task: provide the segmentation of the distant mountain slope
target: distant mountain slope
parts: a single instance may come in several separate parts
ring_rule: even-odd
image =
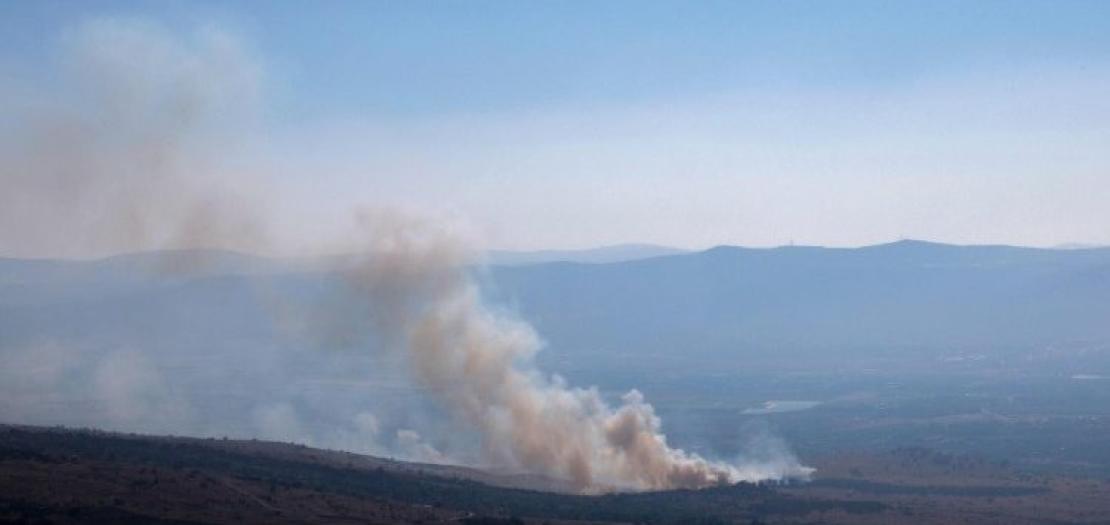
[[[136,252],[95,259],[81,260],[0,258],[0,284],[90,281],[116,281],[121,279],[186,277],[191,278],[225,275],[252,275],[297,272],[316,272],[343,266],[346,259],[359,257],[353,254],[294,258],[270,258],[225,250],[185,249]],[[647,244],[623,244],[590,249],[522,251],[493,250],[485,253],[482,263],[493,265],[525,265],[552,262],[607,263],[636,260],[689,252],[680,249]]]
[[[737,356],[769,350],[848,353],[858,350],[893,351],[915,349],[962,351],[1027,349],[1063,341],[1107,340],[1110,336],[1110,248],[1046,249],[999,246],[955,246],[915,240],[857,248],[786,247],[761,249],[722,246],[701,252],[675,253],[672,249],[634,245],[584,252],[546,252],[490,256],[503,262],[483,273],[483,284],[492,300],[513,307],[536,326],[555,351],[581,355],[629,352],[642,354],[674,352]],[[259,294],[280,298],[294,316],[303,302],[326,301],[345,285],[320,273],[319,262],[270,259],[226,252],[155,252],[90,261],[0,260],[0,330],[0,340],[55,326],[72,333],[94,332],[125,311],[136,320],[151,318],[149,326],[236,337],[236,327],[258,334],[267,330]],[[576,258],[584,262],[531,262],[546,258]],[[635,255],[647,258],[604,263],[598,261]],[[188,324],[178,315],[189,311]]]
[[[0,258],[0,286],[7,284],[65,284],[80,285],[112,283],[122,281],[170,279],[175,278],[194,278],[210,276],[276,273],[296,269],[298,261],[268,258],[224,250],[164,250],[122,254],[103,258],[86,260],[24,259]]]
[[[573,355],[681,353],[684,358],[739,357],[762,360],[777,357],[803,364],[802,356],[839,360],[864,352],[873,353],[1027,350],[1055,342],[1110,339],[1110,249],[1058,250],[995,246],[957,246],[915,241],[849,249],[794,247],[763,249],[720,247],[697,253],[602,265],[559,263],[495,269],[491,279],[497,300],[516,306],[523,317],[533,321],[552,347]]]
[[[572,250],[507,251],[503,250],[495,250],[487,253],[488,263],[496,265],[518,265],[554,262],[601,263],[621,262],[684,253],[689,253],[685,250],[649,244],[623,244],[590,249]]]

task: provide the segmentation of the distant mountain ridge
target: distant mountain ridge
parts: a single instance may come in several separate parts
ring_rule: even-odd
[[[598,264],[620,262],[663,256],[688,253],[687,250],[651,244],[621,244],[588,249],[568,250],[510,251],[504,250],[494,250],[487,252],[488,262],[495,265],[510,265],[533,264],[552,262],[569,262]]]
[[[343,265],[345,259],[358,259],[360,254],[342,254],[301,257],[269,257],[222,249],[168,249],[162,250],[130,252],[92,259],[20,258],[0,257],[0,283],[18,273],[48,277],[66,277],[76,271],[99,272],[105,277],[136,272],[170,275],[177,273],[187,273],[193,276],[204,275],[249,274],[302,271],[322,271]],[[528,251],[492,250],[484,253],[480,263],[492,265],[517,265],[565,262],[600,264],[687,253],[686,250],[650,244],[622,244],[594,248],[571,250],[544,250]]]
[[[799,247],[753,248],[723,246],[696,253],[602,265],[543,265],[523,268],[497,267],[493,276],[503,301],[517,305],[523,317],[534,321],[551,346],[572,353],[600,354],[633,351],[660,354],[682,347],[683,355],[767,357],[766,350],[799,362],[799,355],[849,356],[861,352],[890,352],[907,348],[935,352],[1039,348],[1057,341],[1110,341],[1110,248],[1070,250],[1000,246],[960,246],[918,241],[901,241],[858,248]]]
[[[855,248],[792,246],[760,248],[721,246],[694,253],[656,246],[628,245],[583,251],[492,254],[481,281],[492,301],[511,306],[535,326],[554,351],[575,353],[662,352],[691,345],[707,355],[745,353],[760,348],[801,349],[910,347],[939,349],[998,348],[1033,348],[1060,341],[1110,339],[1110,248],[1060,249],[988,245],[962,246],[910,240]],[[224,327],[238,314],[254,320],[263,315],[245,293],[252,289],[295,290],[299,298],[343,283],[327,283],[326,270],[336,267],[326,259],[275,259],[221,251],[172,251],[129,254],[91,261],[0,259],[0,325],[8,339],[68,318],[63,311],[40,319],[49,308],[72,309],[64,300],[79,296],[100,302],[103,311],[80,316],[81,323],[112,313],[124,283],[130,283],[129,301],[144,297],[149,306],[138,318],[171,308],[189,308],[194,322],[207,318],[205,312],[238,307],[248,311],[227,310],[213,322]],[[21,310],[19,304],[52,304],[47,310]],[[164,294],[181,294],[172,304]],[[178,326],[168,318],[162,325]]]
[[[969,259],[988,254],[992,256],[1023,254],[1027,256],[1038,254],[1045,257],[1062,252],[1110,253],[1110,246],[1074,243],[1045,248],[1010,245],[960,245],[909,239],[855,247],[829,247],[817,245],[787,245],[771,247],[750,247],[735,245],[719,245],[703,250],[690,250],[652,244],[634,243],[610,245],[593,248],[559,250],[551,249],[527,251],[507,250],[490,250],[484,253],[481,263],[496,266],[511,266],[553,263],[610,264],[677,255],[691,255],[728,251],[753,254],[848,253],[895,253],[905,257],[949,257],[959,255]],[[31,258],[0,257],[0,276],[23,270],[38,271],[76,268],[155,271],[166,273],[190,269],[204,275],[316,270],[325,269],[357,254],[343,254],[303,257],[270,257],[223,249],[167,249],[131,252],[91,259]]]

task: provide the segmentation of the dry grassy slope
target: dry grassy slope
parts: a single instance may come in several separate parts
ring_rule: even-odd
[[[362,469],[383,469],[394,472],[471,480],[496,487],[515,488],[553,492],[574,493],[574,486],[566,481],[532,474],[493,470],[486,470],[462,466],[407,462],[341,451],[311,448],[303,445],[268,441],[250,440],[205,439],[174,437],[155,437],[155,439],[175,440],[214,449],[278,459],[343,468]]]
[[[816,460],[820,477],[812,484],[780,487],[735,486],[703,490],[588,497],[496,487],[478,481],[509,485],[522,478],[493,474],[470,468],[412,464],[359,455],[270,442],[141,436],[0,425],[0,523],[438,523],[447,522],[510,523],[515,513],[532,523],[610,522],[795,523],[1106,523],[1110,514],[1110,484],[1102,481],[1028,475],[1001,464],[918,449],[903,449],[884,453],[839,455]]]
[[[4,493],[0,507],[0,520],[60,523],[398,523],[449,521],[466,516],[466,512],[333,494],[322,494],[315,491],[257,481],[248,481],[192,469],[179,470],[76,459],[59,464],[30,461],[5,462],[0,472],[0,492]]]
[[[427,476],[478,481],[508,486],[521,479],[524,484],[541,485],[542,479],[492,474],[464,467],[407,463],[344,452],[314,449],[301,445],[250,440],[203,439],[182,437],[152,436],[8,425],[0,425],[0,523],[426,523],[449,522],[477,518],[474,512],[425,503],[406,502],[316,489],[288,477],[256,478],[228,474],[217,468],[191,466],[194,461],[169,458],[161,464],[137,460],[109,449],[117,444],[141,443],[165,446],[167,457],[182,447],[193,450],[200,448],[241,457],[340,470],[354,476],[379,474],[383,471],[406,476]],[[63,440],[102,438],[92,454],[57,446],[53,439],[64,436]]]

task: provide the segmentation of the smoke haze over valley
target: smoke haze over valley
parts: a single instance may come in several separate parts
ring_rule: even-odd
[[[785,450],[768,462],[714,462],[668,445],[653,407],[633,388],[613,406],[594,388],[580,389],[534,368],[532,361],[541,343],[529,325],[486,306],[470,276],[473,249],[463,233],[450,226],[396,211],[353,208],[354,232],[334,238],[340,253],[358,254],[333,259],[334,297],[324,287],[318,304],[295,303],[266,286],[256,291],[269,297],[243,313],[297,324],[306,317],[325,348],[346,339],[352,352],[373,350],[371,357],[389,360],[392,351],[403,352],[401,363],[391,369],[392,379],[421,389],[442,411],[424,414],[420,404],[405,405],[412,418],[442,419],[438,431],[455,426],[472,433],[483,462],[568,481],[580,490],[696,488],[739,482],[806,478],[810,471]],[[233,174],[236,168],[219,164],[228,145],[211,143],[247,126],[231,117],[255,91],[255,67],[231,37],[209,30],[199,31],[192,41],[179,42],[145,21],[100,19],[84,23],[74,31],[65,59],[70,89],[89,106],[28,108],[20,150],[5,167],[7,194],[4,240],[20,247],[42,242],[47,250],[68,249],[73,238],[90,243],[76,248],[95,252],[128,246],[229,247],[265,246],[275,222],[258,210],[260,191],[240,186],[238,194],[204,177]],[[71,342],[46,331],[19,341],[6,330],[12,348],[4,369],[40,373],[44,376],[11,393],[4,415],[23,423],[47,412],[35,402],[65,395],[56,390],[76,386],[68,395],[88,398],[104,418],[142,430],[190,432],[181,424],[211,411],[195,412],[192,391],[170,380],[150,342],[127,338],[89,349],[92,333]],[[307,442],[314,433],[290,403],[264,397],[230,418],[254,421],[253,432]],[[341,445],[373,451],[378,447],[379,417],[358,401],[342,409],[355,412],[334,431]],[[148,278],[180,273],[172,286],[188,290],[191,272],[207,267],[209,252],[177,251],[159,259]],[[415,460],[447,463],[448,457],[411,428],[395,428],[393,447]],[[199,326],[175,341],[211,352],[210,326]],[[229,338],[258,345],[264,353],[297,341],[240,339],[232,332]],[[134,318],[100,321],[126,334],[137,329]],[[69,368],[92,353],[101,354],[85,368]],[[193,365],[227,370],[218,360]],[[9,276],[3,280],[15,287],[26,284]],[[239,308],[257,298],[240,296]],[[62,398],[64,407],[74,406],[75,398]],[[197,303],[196,311],[210,311],[212,306]],[[237,324],[230,315],[217,324]],[[275,375],[299,379],[295,373],[279,372]],[[263,320],[263,333],[276,330]],[[311,361],[316,357],[304,352],[298,358]],[[64,238],[52,234],[60,228],[68,232]],[[281,367],[282,359],[262,359]],[[79,423],[63,416],[57,423]],[[92,381],[72,381],[69,374]]]
[[[84,522],[475,522],[855,522],[1021,523],[1098,521],[1110,493],[1110,270],[1106,88],[1110,87],[1110,11],[1096,3],[996,5],[887,5],[671,4],[336,4],[325,7],[191,3],[123,6],[50,2],[1,7],[0,134],[0,520]],[[207,515],[195,501],[222,501]]]

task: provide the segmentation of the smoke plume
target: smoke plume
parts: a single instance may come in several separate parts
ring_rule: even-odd
[[[350,275],[373,299],[375,328],[396,348],[407,352],[416,375],[453,413],[480,430],[487,456],[502,463],[569,480],[583,490],[697,488],[729,483],[808,476],[809,470],[790,457],[769,469],[767,464],[749,467],[711,461],[668,445],[653,407],[634,389],[623,396],[620,406],[609,406],[596,389],[571,388],[561,378],[544,376],[532,363],[541,343],[529,324],[501,315],[483,304],[478,288],[468,274],[470,251],[447,227],[378,214],[367,225],[368,255]]]
[[[82,26],[68,37],[64,85],[77,94],[52,93],[45,103],[31,103],[20,110],[20,125],[4,143],[0,204],[0,241],[8,255],[82,255],[154,248],[220,247],[251,250],[261,244],[271,218],[256,208],[265,191],[236,192],[228,180],[241,180],[223,160],[220,137],[239,128],[234,116],[256,99],[258,70],[233,40],[216,31],[201,31],[185,44],[140,20],[96,20]],[[458,422],[478,431],[485,457],[490,462],[572,481],[581,490],[697,488],[735,482],[806,476],[810,471],[784,452],[785,460],[751,466],[709,460],[669,445],[653,408],[635,389],[612,405],[594,388],[577,388],[539,371],[532,360],[542,344],[530,325],[486,306],[470,273],[478,257],[466,238],[448,226],[395,213],[376,212],[360,214],[360,237],[339,251],[365,254],[344,262],[342,270],[370,305],[365,322],[381,344],[405,356],[414,376]],[[175,400],[162,386],[155,367],[140,356],[113,353],[95,373],[96,391],[111,402],[118,419],[135,419],[157,409],[144,399]],[[253,418],[263,434],[303,436],[309,432],[291,405],[278,402],[259,407]],[[395,440],[425,459],[440,460],[444,457],[415,431],[402,428]],[[358,418],[360,434],[379,434],[377,420],[371,416]],[[44,373],[57,377],[59,368],[52,365]]]

